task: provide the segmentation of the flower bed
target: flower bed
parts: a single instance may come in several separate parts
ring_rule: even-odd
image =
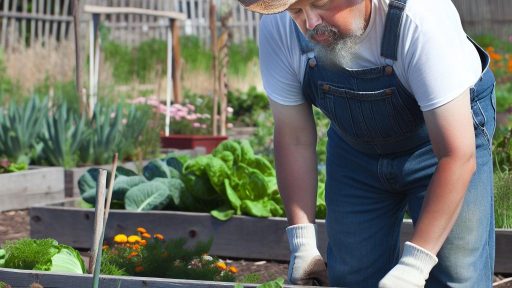
[[[0,174],[0,183],[3,183],[0,187],[0,211],[19,209],[24,209],[34,205],[58,201],[64,199],[64,172],[62,167],[40,167],[18,172],[2,174]]]
[[[45,287],[60,288],[91,288],[93,280],[92,275],[69,274],[19,270],[9,269],[0,269],[0,279],[4,282],[9,284],[13,287],[28,287],[35,282]],[[100,276],[99,287],[106,288],[128,287],[133,288],[153,287],[164,288],[213,288],[234,287],[234,283],[207,281],[154,278],[119,276]],[[238,287],[251,288],[258,287],[258,284],[244,284]],[[299,287],[309,287],[307,286],[283,285],[282,287],[288,288]]]

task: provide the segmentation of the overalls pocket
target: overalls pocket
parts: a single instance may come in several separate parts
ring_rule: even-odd
[[[407,107],[396,88],[392,87],[386,89],[373,92],[358,92],[345,89],[326,82],[319,82],[317,105],[328,117],[338,130],[344,137],[348,137],[353,140],[365,143],[370,143],[389,142],[417,131],[419,124],[411,114],[411,110],[418,107]]]

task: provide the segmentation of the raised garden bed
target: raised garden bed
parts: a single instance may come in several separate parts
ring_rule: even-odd
[[[165,211],[136,212],[124,210],[111,210],[108,221],[105,239],[111,238],[117,234],[132,230],[136,227],[144,227],[152,231],[157,231],[172,238],[185,237],[192,246],[199,241],[205,241],[213,236],[213,242],[210,254],[225,257],[282,261],[289,261],[289,249],[285,229],[288,224],[285,218],[259,218],[244,216],[235,216],[227,221],[221,221],[214,218],[207,213],[200,213]],[[77,207],[78,200],[74,199],[46,206],[31,207],[29,211],[30,215],[31,238],[43,238],[50,237],[55,239],[60,243],[66,244],[79,249],[89,249],[92,245],[92,235],[94,224],[94,209]],[[324,220],[318,220],[318,239],[319,249],[324,256],[327,246]],[[412,224],[405,221],[402,231],[403,242],[412,236]],[[73,231],[67,234],[62,231]]]
[[[64,200],[64,171],[62,167],[38,167],[27,170],[13,173],[0,174],[0,207],[0,211],[23,209],[35,205],[59,201]]]
[[[142,226],[173,238],[185,237],[191,245],[213,237],[213,243],[210,251],[212,255],[235,258],[285,261],[289,261],[289,249],[285,229],[288,222],[283,218],[259,218],[243,216],[235,216],[228,221],[221,221],[212,217],[207,213],[200,213],[165,211],[134,212],[123,210],[111,210],[107,226],[105,238],[111,238],[117,234],[132,230],[136,227]],[[79,249],[89,249],[92,245],[92,235],[94,224],[94,209],[77,207],[78,199],[73,199],[51,205],[31,207],[29,212],[30,216],[31,238],[38,238],[52,237],[60,243],[66,244]],[[495,273],[512,274],[512,230],[506,229],[496,229],[496,254]],[[318,249],[324,257],[327,245],[325,229],[325,221],[318,219]],[[401,243],[410,239],[413,231],[412,222],[407,220],[402,225]]]
[[[92,275],[68,274],[64,274],[45,272],[8,269],[0,269],[0,279],[14,287],[28,287],[35,282],[45,287],[60,288],[88,288],[92,287]],[[173,287],[180,288],[186,287],[189,288],[202,288],[233,287],[235,283],[206,281],[153,278],[132,277],[112,276],[101,276],[100,279],[99,287],[104,288],[116,288],[120,287],[127,288],[145,288],[149,287],[160,288],[169,288]],[[257,284],[242,284],[246,288],[257,287]],[[282,287],[300,287],[293,285],[285,285]],[[303,288],[308,286],[299,286]]]

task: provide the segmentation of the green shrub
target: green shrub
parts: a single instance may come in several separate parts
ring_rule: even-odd
[[[501,173],[497,172],[499,173],[495,173],[494,187],[495,207],[495,216],[496,228],[511,229],[512,227],[512,176],[509,172],[505,173]]]

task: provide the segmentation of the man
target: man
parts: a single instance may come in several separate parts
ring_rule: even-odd
[[[268,95],[275,122],[274,138],[276,167],[279,187],[290,226],[286,229],[291,250],[289,280],[296,284],[320,284],[345,287],[491,287],[494,263],[494,229],[491,142],[495,127],[494,77],[488,66],[490,57],[464,34],[457,11],[449,0],[238,0],[251,11],[272,15],[263,17],[260,24],[260,61],[263,83]],[[327,271],[316,245],[315,218],[315,194],[317,189],[316,132],[311,105],[319,107],[331,120],[328,136],[326,197],[327,209],[326,227],[329,241],[327,252]],[[406,207],[415,227],[413,236],[400,254],[399,231]]]

